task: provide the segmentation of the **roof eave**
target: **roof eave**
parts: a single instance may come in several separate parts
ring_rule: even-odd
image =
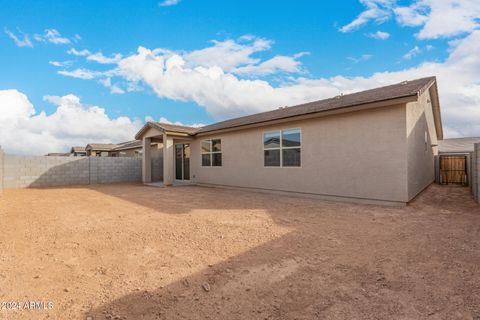
[[[270,120],[255,122],[257,123],[246,124],[233,127],[215,130],[198,132],[194,135],[198,136],[202,136],[220,133],[264,126],[274,124],[314,118],[357,111],[376,108],[391,105],[396,105],[418,100],[418,93],[413,93],[411,94],[394,98],[359,104],[346,107],[341,106],[334,109],[319,111],[308,113]]]
[[[439,140],[443,140],[443,134],[444,136],[443,130],[442,119],[441,114],[439,96],[438,93],[438,88],[436,80],[428,87],[432,101],[432,108],[434,116],[435,127],[437,135],[437,139]]]

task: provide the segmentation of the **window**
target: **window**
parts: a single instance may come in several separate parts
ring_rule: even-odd
[[[203,140],[201,145],[202,159],[202,166],[222,166],[222,156],[221,139],[213,139],[209,140]]]
[[[300,129],[288,129],[286,130],[276,131],[264,133],[264,166],[269,167],[297,167],[301,166],[301,133]]]

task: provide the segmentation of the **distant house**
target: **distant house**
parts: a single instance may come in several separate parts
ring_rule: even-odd
[[[154,122],[148,122],[137,134],[135,138],[143,141],[143,182],[148,183],[153,180],[151,142],[162,144],[162,169],[163,185],[169,186],[176,181],[202,185],[221,186],[303,194],[325,199],[386,204],[406,204],[435,180],[434,159],[438,153],[437,140],[443,139],[443,133],[436,77],[428,77],[332,98],[228,120],[198,128],[179,126]]]
[[[142,141],[138,140],[134,140],[117,144],[107,143],[92,143],[88,144],[84,147],[80,146],[75,146],[71,148],[69,153],[48,153],[47,156],[69,156],[80,157],[84,156],[105,157],[142,157],[143,150],[142,145]],[[154,150],[161,148],[158,143],[154,142],[151,145],[153,155],[159,152]]]
[[[87,150],[86,152],[86,147],[76,146],[75,146],[71,148],[70,155],[71,156],[79,157],[86,156]]]
[[[49,153],[45,155],[48,156],[61,156],[66,157],[70,156],[70,153]]]
[[[142,142],[139,140],[132,140],[134,141],[130,141],[117,144],[115,148],[111,151],[112,156],[127,157],[142,157]]]
[[[90,143],[84,148],[87,156],[108,157],[142,157],[143,150],[142,145],[142,141],[138,140],[134,140],[132,141],[124,142],[117,144],[108,144]],[[159,148],[158,143],[151,143],[152,152],[155,153],[155,150]]]
[[[110,153],[117,145],[115,144],[108,144],[90,143],[85,147],[86,153],[87,156],[106,157],[111,156]]]

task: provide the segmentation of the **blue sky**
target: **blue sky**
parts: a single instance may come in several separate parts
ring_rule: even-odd
[[[29,127],[26,144],[46,140],[38,147],[44,149],[65,149],[72,144],[84,144],[96,140],[117,142],[133,138],[132,134],[147,119],[193,124],[205,124],[231,117],[328,97],[342,92],[346,93],[423,76],[438,75],[447,136],[480,135],[480,99],[479,80],[480,58],[474,57],[480,37],[478,30],[480,10],[474,1],[445,0],[395,1],[391,0],[309,1],[213,1],[171,0],[167,3],[157,1],[0,1],[0,34],[0,111],[9,107],[2,119],[12,127],[13,120]],[[2,132],[0,143],[8,150],[27,154],[31,148],[19,148]],[[88,120],[104,128],[89,127],[66,131],[58,127],[73,127],[75,118]],[[109,132],[120,126],[122,133]]]

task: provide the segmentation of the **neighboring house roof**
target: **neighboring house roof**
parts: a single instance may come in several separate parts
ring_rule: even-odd
[[[116,147],[118,145],[114,144],[103,144],[93,143],[91,144],[87,144],[86,148],[84,149],[89,150],[108,151],[110,151]]]
[[[154,128],[159,130],[163,132],[170,132],[190,135],[194,135],[199,129],[198,127],[193,127],[176,125],[157,122],[147,122],[141,130],[136,134],[135,139],[140,139],[140,138],[144,132],[145,132],[150,128]]]
[[[93,143],[89,144],[85,147],[73,147],[72,150],[74,150],[74,148],[82,148],[83,150],[77,152],[85,152],[88,148],[88,150],[103,151],[116,151],[134,149],[138,148],[142,148],[142,141],[140,140],[133,140],[131,141],[124,142],[117,144],[105,144]]]
[[[140,139],[144,132],[151,128],[155,128],[162,131],[170,131],[184,133],[192,136],[198,134],[207,133],[220,130],[238,128],[249,125],[253,125],[278,120],[319,113],[328,111],[339,110],[379,102],[387,102],[391,100],[412,97],[417,97],[434,85],[432,100],[436,122],[437,134],[440,138],[443,136],[436,83],[436,77],[427,77],[409,81],[404,81],[400,83],[359,92],[350,94],[342,95],[331,98],[289,107],[285,107],[274,110],[232,119],[224,121],[198,128],[172,125],[154,122],[147,123],[137,134],[135,138]]]
[[[48,153],[47,156],[70,156],[70,153]]]
[[[120,143],[113,149],[115,150],[126,150],[140,148],[142,147],[142,141],[140,140],[135,140],[131,141]]]
[[[71,148],[71,153],[85,153],[86,151],[86,147],[79,146],[75,146]]]
[[[451,153],[474,152],[474,144],[480,143],[480,137],[466,137],[462,138],[456,138],[440,140],[438,142],[438,149],[440,153]]]

